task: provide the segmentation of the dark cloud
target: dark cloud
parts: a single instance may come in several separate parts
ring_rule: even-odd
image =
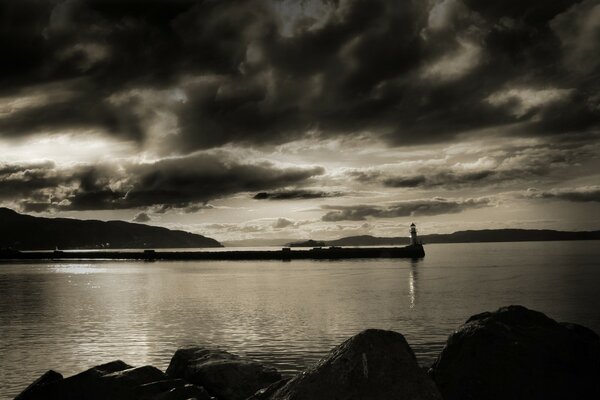
[[[311,177],[325,173],[322,167],[302,168],[280,168],[268,162],[249,164],[223,160],[216,156],[202,155],[183,158],[171,159],[166,159],[150,165],[137,165],[130,170],[136,177],[132,187],[124,197],[125,202],[132,205],[167,204],[185,204],[195,202],[203,202],[216,198],[236,193],[264,189],[279,188],[308,181]]]
[[[440,198],[419,200],[405,201],[381,206],[377,205],[332,206],[324,206],[323,209],[330,210],[322,218],[323,221],[333,222],[346,220],[353,221],[362,221],[368,218],[392,218],[414,216],[425,216],[458,213],[468,209],[472,209],[492,206],[494,202],[489,198],[474,198],[461,200]]]
[[[260,192],[253,196],[253,199],[260,200],[285,200],[308,199],[315,199],[322,198],[337,197],[342,196],[342,192],[333,192],[319,191],[309,190],[295,189],[293,190],[281,190],[270,192]]]
[[[549,180],[567,171],[574,173],[579,172],[580,163],[595,159],[598,151],[597,140],[593,135],[586,135],[583,139],[572,136],[561,140],[547,140],[541,143],[520,145],[512,144],[505,145],[500,149],[484,149],[473,151],[474,160],[459,162],[454,160],[441,163],[437,160],[426,161],[421,165],[412,165],[395,168],[375,167],[349,170],[347,174],[350,178],[362,184],[379,185],[392,188],[418,188],[427,189],[438,188],[451,190],[487,186],[509,186],[526,182]],[[588,175],[596,171],[587,171]]]
[[[600,6],[596,0],[585,0],[570,8],[569,10],[553,19],[550,24],[552,28],[559,36],[563,50],[563,61],[571,68],[585,75],[586,74],[597,70],[600,63],[600,59],[597,55],[600,51],[600,24],[597,19],[600,15]]]
[[[146,213],[145,212],[141,212],[137,214],[136,214],[132,220],[133,222],[144,223],[151,221],[151,220],[150,216]]]
[[[564,200],[574,202],[600,202],[600,186],[583,186],[585,187],[571,188],[566,188],[554,189],[542,191],[534,189],[530,189],[522,196],[527,198],[546,199],[551,199]]]
[[[294,225],[294,222],[288,219],[284,218],[279,218],[273,223],[272,227],[275,229],[281,229],[289,227]]]
[[[203,211],[204,210],[214,209],[215,207],[210,204],[204,203],[172,203],[170,204],[158,204],[152,205],[150,209],[153,213],[160,214],[164,214],[172,210],[176,210],[187,214],[191,214]]]
[[[291,37],[270,34],[251,46],[260,56],[256,62],[243,64],[247,69],[245,75],[212,81],[210,90],[203,86],[197,90],[202,96],[192,98],[182,116],[185,122],[181,140],[203,147],[231,142],[274,143],[290,140],[312,128],[324,135],[370,131],[397,145],[445,140],[460,132],[521,122],[522,127],[514,132],[525,134],[582,131],[599,126],[598,100],[582,76],[554,60],[563,58],[559,37],[549,24],[552,19],[575,3],[564,1],[551,4],[511,5],[506,11],[500,6],[479,7],[477,3],[465,5],[457,12],[437,10],[439,22],[432,22],[433,9],[425,7],[426,2],[349,1],[340,3],[334,13],[318,28],[299,30]],[[541,102],[524,113],[515,113],[511,102],[493,105],[486,98],[514,87],[535,91],[548,87],[573,90],[570,95]],[[449,8],[460,1],[445,1],[436,3],[439,8]],[[201,134],[202,126],[211,133],[209,139]],[[527,102],[517,97],[512,102]]]
[[[56,210],[94,210],[154,207],[154,211],[159,213],[176,207],[186,212],[193,212],[211,207],[206,201],[241,192],[276,189],[309,182],[311,178],[325,173],[322,167],[280,167],[268,162],[248,163],[235,160],[224,154],[198,154],[189,157],[165,159],[153,163],[118,166],[107,165],[81,166],[60,170],[49,164],[5,165],[0,168],[0,196],[5,200],[19,201],[23,209],[31,211]]]
[[[290,28],[269,1],[120,0],[0,1],[0,50],[4,61],[0,67],[0,94],[7,99],[27,96],[44,85],[55,85],[50,98],[0,117],[0,135],[14,137],[38,132],[96,128],[127,140],[145,141],[157,112],[171,112],[178,123],[174,133],[165,136],[163,151],[186,153],[231,143],[261,145],[296,140],[309,131],[322,136],[370,132],[394,145],[444,141],[460,133],[482,128],[503,127],[520,134],[588,132],[600,127],[597,49],[600,43],[597,24],[586,19],[598,13],[593,1],[566,0],[544,1],[497,1],[445,0],[436,2],[379,0],[326,1],[322,15],[308,19],[299,14]],[[180,90],[178,102],[169,101],[164,95],[147,105],[148,95],[131,95],[137,90]],[[549,89],[564,90],[560,96],[545,97],[537,92]],[[68,89],[68,97],[54,96],[58,88]]]
[[[30,134],[38,131],[96,127],[119,136],[142,140],[140,134],[146,127],[134,104],[114,104],[112,96],[121,92],[137,88],[165,88],[187,75],[208,74],[237,75],[239,65],[243,60],[248,42],[253,39],[254,25],[268,23],[260,1],[247,1],[242,4],[226,1],[153,0],[142,2],[134,0],[71,0],[61,1],[25,0],[17,2],[3,0],[0,4],[2,59],[11,61],[0,65],[0,92],[10,96],[27,95],[28,91],[50,83],[59,84],[72,91],[70,99],[56,102],[52,99],[36,107],[20,110],[2,121],[0,127],[4,135]]]
[[[55,166],[53,162],[40,162],[38,163],[22,163],[16,164],[0,163],[0,199],[4,200],[13,199],[17,199],[23,196],[28,196],[37,191],[37,199],[42,198],[44,189],[55,188],[66,180],[55,173]]]
[[[534,169],[530,170],[508,169],[484,169],[473,171],[457,171],[441,170],[448,167],[445,167],[438,170],[431,170],[424,174],[410,175],[396,175],[385,172],[377,171],[356,171],[349,173],[358,181],[364,183],[375,183],[392,188],[442,188],[450,190],[485,185],[508,184],[534,177],[546,175],[548,169]]]
[[[464,3],[471,9],[487,18],[492,19],[511,18],[517,20],[521,20],[534,27],[543,27],[556,15],[564,11],[574,4],[579,3],[569,0],[530,0],[525,2],[517,0],[491,0],[484,2],[479,2],[476,0],[465,0]]]
[[[75,94],[66,98],[57,98],[49,97],[48,103],[36,105],[13,112],[7,116],[0,118],[0,129],[1,135],[9,137],[18,137],[24,134],[55,132],[77,129],[99,129],[129,139],[142,140],[144,135],[142,118],[135,113],[135,105],[131,101],[127,104],[114,104],[107,100],[94,94],[94,88],[90,88],[88,92]]]
[[[499,175],[495,172],[490,170],[482,170],[484,171],[458,173],[448,172],[441,172],[431,176],[426,177],[422,175],[407,177],[395,177],[385,178],[383,182],[385,186],[390,187],[418,187],[416,186],[429,187],[443,186],[450,187],[459,187],[463,185],[470,185],[477,184],[488,179],[494,175]],[[515,175],[511,178],[507,177],[497,178],[500,179],[514,179]]]

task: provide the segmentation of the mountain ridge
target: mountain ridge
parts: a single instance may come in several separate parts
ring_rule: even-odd
[[[94,220],[83,220],[71,218],[55,218],[37,217],[19,213],[8,208],[0,208],[0,248],[12,248],[18,250],[36,250],[53,249],[57,247],[61,249],[86,249],[109,248],[117,249],[132,248],[182,248],[205,247],[224,247],[214,239],[201,235],[179,230],[171,230],[166,228],[117,220],[106,221]]]
[[[563,231],[543,229],[518,229],[504,228],[502,229],[494,229],[472,230],[459,231],[448,234],[432,234],[419,236],[419,239],[425,244],[432,243],[469,243],[502,242],[536,241],[585,240],[600,240],[600,231]],[[411,240],[407,237],[380,237],[369,235],[358,235],[345,237],[333,240],[313,240],[309,239],[288,243],[289,246],[298,247],[303,244],[318,242],[320,244],[324,246],[360,246],[407,245]]]

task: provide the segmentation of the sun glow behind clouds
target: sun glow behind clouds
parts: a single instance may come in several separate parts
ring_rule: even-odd
[[[133,143],[121,142],[93,134],[84,135],[79,130],[76,135],[66,134],[33,137],[26,140],[16,141],[0,140],[0,151],[3,162],[14,162],[25,161],[30,162],[50,160],[59,165],[77,163],[93,163],[125,158],[129,158],[136,153]]]

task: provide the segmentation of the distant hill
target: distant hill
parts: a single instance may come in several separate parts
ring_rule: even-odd
[[[226,247],[255,247],[278,246],[284,246],[288,243],[295,241],[297,239],[291,238],[276,239],[270,238],[266,239],[260,238],[255,239],[248,239],[228,241],[220,242]]]
[[[326,242],[324,241],[306,240],[308,241],[304,241],[287,243],[286,246],[291,247],[322,247],[326,245]]]
[[[494,229],[492,230],[474,230],[460,231],[449,234],[434,234],[419,236],[419,238],[424,244],[433,243],[462,243],[485,242],[507,242],[530,241],[552,241],[585,240],[600,240],[600,231],[594,231],[572,232],[549,230],[515,229]],[[367,235],[361,236],[353,236],[327,241],[300,241],[287,244],[291,246],[299,246],[303,244],[310,247],[312,243],[317,243],[321,246],[382,246],[405,245],[409,244],[409,237],[378,237]]]
[[[21,250],[32,250],[53,249],[57,247],[61,249],[89,249],[106,247],[119,249],[128,248],[183,248],[206,247],[223,247],[218,241],[197,234],[141,224],[118,221],[81,220],[62,218],[43,218],[20,214],[7,208],[0,208],[0,248],[11,248]]]
[[[405,245],[409,244],[409,238],[405,237],[376,237],[368,235],[363,235],[359,236],[352,236],[330,241],[327,242],[327,245],[334,246],[361,246],[390,245],[388,246],[397,245]]]
[[[359,236],[354,236],[346,237],[334,240],[323,241],[309,240],[291,242],[286,244],[286,246],[293,247],[312,247],[335,246],[382,246],[405,245],[409,244],[409,239],[404,237],[377,237],[369,235],[361,235]]]
[[[587,231],[573,232],[550,230],[516,229],[495,229],[493,230],[474,230],[460,231],[449,234],[434,234],[421,236],[421,240],[425,243],[457,243],[480,242],[506,242],[529,241],[558,241],[581,240],[600,240],[600,231]]]

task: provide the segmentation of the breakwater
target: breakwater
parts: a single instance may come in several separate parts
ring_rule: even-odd
[[[6,250],[0,251],[0,260],[25,260],[98,259],[121,260],[232,260],[304,260],[308,259],[319,260],[353,259],[362,258],[423,258],[425,254],[422,244],[400,247],[381,247],[359,248],[327,247],[329,248],[296,249],[284,248],[277,250],[207,251],[159,251],[151,250],[129,251],[88,251],[84,250],[76,251],[26,251]]]

